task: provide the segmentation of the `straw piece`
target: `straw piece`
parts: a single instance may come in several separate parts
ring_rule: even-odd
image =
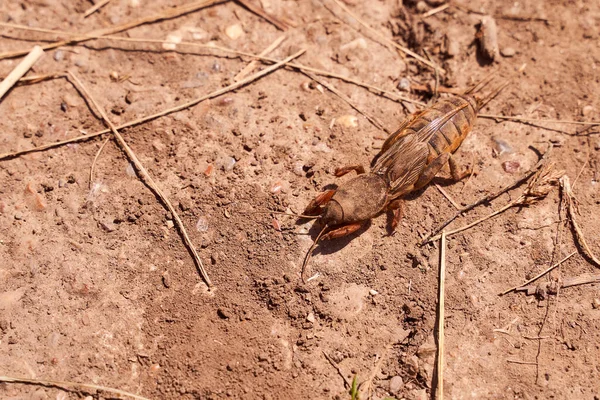
[[[188,102],[162,111],[148,116],[124,123],[116,127],[119,130],[144,123],[157,118],[189,108],[201,102],[221,95],[228,92],[239,88],[268,74],[286,64],[291,60],[299,56],[305,52],[304,49],[282,61],[280,61],[257,73],[243,80],[230,85]],[[91,134],[83,135],[68,139],[28,149],[8,153],[0,154],[0,161],[6,159],[14,158],[29,153],[42,151],[75,142],[85,141],[105,134],[112,131],[109,129],[105,129]]]
[[[110,2],[112,0],[101,0],[99,1],[87,10],[85,12],[83,16],[85,18],[92,14]]]
[[[445,268],[446,246],[446,234],[443,230],[441,235],[440,256],[439,285],[438,310],[438,315],[437,338],[438,345],[437,364],[437,371],[436,400],[443,400],[443,381],[444,359],[444,330],[445,308]]]
[[[201,0],[173,8],[169,8],[151,16],[143,17],[126,23],[92,31],[88,33],[65,40],[54,42],[41,47],[45,50],[53,49],[60,46],[88,41],[96,37],[108,35],[128,30],[141,25],[157,22],[162,20],[175,18],[194,11],[227,1],[228,0]],[[0,59],[16,57],[28,54],[30,49],[18,51],[0,53]]]
[[[149,399],[132,393],[117,389],[98,385],[78,383],[74,382],[64,381],[42,380],[17,377],[0,376],[0,382],[29,384],[47,387],[54,387],[65,390],[74,391],[78,388],[85,389],[87,393],[92,394],[96,394],[95,391],[102,391],[115,394],[117,395],[130,397],[139,400],[151,400]],[[87,392],[89,390],[93,390],[95,392]]]
[[[0,84],[0,99],[11,89],[18,80],[24,76],[44,53],[43,49],[39,46],[34,46],[29,53],[10,73]]]
[[[258,64],[257,60],[253,60],[247,65],[233,78],[234,82],[241,80],[254,70]],[[273,51],[285,40],[286,36],[283,35],[279,37],[259,54],[260,57],[264,57]]]

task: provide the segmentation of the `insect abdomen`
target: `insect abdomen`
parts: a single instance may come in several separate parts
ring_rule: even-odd
[[[476,105],[475,100],[469,97],[461,97],[457,96],[438,103],[428,110],[421,118],[428,123],[418,133],[423,136],[421,139],[427,141],[430,152],[430,161],[445,152],[452,153],[458,148],[467,135],[471,130],[476,118]]]

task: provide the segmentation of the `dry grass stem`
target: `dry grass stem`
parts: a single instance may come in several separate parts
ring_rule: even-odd
[[[435,183],[434,185],[443,196],[454,206],[456,210],[461,210],[461,208],[453,199],[439,184]]]
[[[446,232],[448,237],[471,228],[489,219],[494,217],[515,206],[528,206],[546,197],[552,188],[557,186],[559,178],[564,174],[564,170],[555,170],[553,162],[541,168],[540,170],[532,180],[522,194],[515,200],[507,204],[500,209],[465,226]],[[437,235],[428,241],[434,241],[440,239],[441,235]]]
[[[537,123],[542,122],[560,124],[565,124],[582,125],[595,126],[600,125],[600,121],[588,121],[590,122],[582,121],[565,120],[543,119],[539,119],[519,117],[506,116],[485,114],[478,114],[478,117],[497,120],[506,120],[520,122],[532,122]]]
[[[240,4],[247,9],[253,13],[264,19],[279,29],[283,31],[288,30],[288,25],[277,17],[268,14],[260,7],[255,5],[247,0],[236,0],[236,2]]]
[[[99,157],[107,143],[110,141],[111,137],[108,137],[102,144],[100,148],[98,150],[93,160],[92,164],[90,168],[89,183],[89,189],[91,189],[93,184],[94,178],[94,176],[95,166]]]
[[[428,234],[419,244],[422,245],[429,243],[440,238],[438,234],[440,232],[447,226],[460,216],[482,204],[488,203],[505,193],[519,186],[527,181],[545,165],[552,150],[552,145],[549,145],[547,150],[535,166],[525,173],[512,183],[496,192],[492,193],[461,209],[443,223],[437,228]]]
[[[331,72],[295,63],[287,63],[286,66],[294,69],[311,72],[316,74],[341,80],[369,90],[375,94],[380,95],[397,102],[406,102],[425,107],[427,104],[378,87],[355,79]],[[182,41],[176,45],[180,47],[186,46],[220,51],[241,56],[249,57],[269,63],[277,63],[279,60],[229,48],[211,44],[206,44]],[[131,38],[115,36],[99,36],[89,36],[89,40],[105,40],[138,43],[146,43],[159,44],[172,43],[166,40],[137,38]],[[70,36],[84,36],[81,34],[62,31],[27,27],[22,25],[0,22],[0,26],[2,26],[29,31],[37,31],[46,33],[59,34]],[[178,50],[165,50],[161,48],[160,51],[171,52],[182,52]]]
[[[232,79],[236,82],[243,79],[255,69],[259,62],[255,59],[247,65]],[[279,37],[259,54],[259,57],[263,57],[266,56],[272,52],[286,39],[286,35],[282,35]]]
[[[7,77],[0,82],[0,99],[14,86],[16,82],[24,76],[38,60],[44,53],[43,49],[39,46],[34,46],[26,57],[11,71]]]
[[[128,392],[121,390],[103,386],[91,384],[87,384],[64,381],[42,380],[16,377],[0,376],[0,382],[28,384],[46,387],[52,387],[62,389],[68,391],[83,392],[95,395],[98,390],[116,395],[128,397],[139,400],[150,400],[150,399]]]
[[[97,37],[109,35],[125,31],[138,26],[163,20],[175,18],[216,4],[221,3],[228,0],[200,0],[174,8],[170,8],[150,16],[140,18],[130,22],[118,25],[114,25],[106,28],[96,30],[80,36],[75,36],[65,40],[55,42],[41,46],[45,50],[53,49],[60,46],[84,42]],[[0,59],[11,58],[21,56],[29,53],[30,49],[25,50],[15,51],[0,53]]]
[[[439,66],[431,62],[407,48],[398,44],[371,27],[363,21],[355,14],[351,11],[343,4],[338,0],[333,0],[337,5],[354,19],[362,26],[368,30],[373,35],[378,38],[378,42],[386,47],[390,45],[401,51],[403,53],[412,57],[435,70],[436,68],[443,74],[445,74],[445,70]]]
[[[100,0],[87,10],[84,13],[83,17],[86,18],[110,2],[112,0]]]
[[[499,296],[501,296],[516,290],[522,290],[522,288],[537,280],[565,262],[570,258],[578,252],[572,252],[564,258],[534,277],[530,279],[524,283],[499,293]]]
[[[306,51],[302,50],[295,54],[269,67],[250,76],[243,80],[230,85],[193,100],[148,116],[124,123],[116,127],[118,130],[137,125],[159,118],[166,115],[186,109],[206,100],[211,99],[246,85],[260,78],[285,65],[288,61],[298,57]],[[83,135],[68,139],[24,150],[2,154],[0,156],[0,160],[10,159],[15,157],[34,152],[44,151],[48,149],[62,146],[71,143],[85,141],[111,132],[111,129],[105,129],[91,134]]]
[[[438,7],[432,9],[426,12],[421,15],[421,18],[427,18],[445,10],[450,7],[450,4],[445,4]]]
[[[569,219],[573,228],[578,245],[584,253],[587,259],[592,262],[595,266],[600,268],[600,261],[591,250],[588,245],[582,230],[577,221],[577,209],[576,200],[572,192],[570,181],[567,175],[563,175],[560,180],[561,193],[565,202]]]
[[[438,297],[438,306],[437,339],[438,348],[437,349],[437,361],[436,400],[443,400],[444,394],[443,389],[444,355],[444,330],[445,308],[445,269],[446,247],[446,234],[443,230],[441,235],[440,254],[439,284]]]
[[[167,197],[158,186],[140,161],[134,152],[125,141],[114,125],[107,116],[103,108],[97,103],[95,99],[75,74],[69,71],[69,73],[75,83],[88,100],[100,114],[105,124],[108,125],[121,149],[125,152],[127,156],[132,163],[144,183],[150,188],[166,207],[173,217],[175,224],[183,237],[185,245],[191,253],[198,269],[202,277],[208,286],[212,286],[212,283],[188,234],[176,210]]]
[[[94,106],[94,107],[101,115],[104,121],[113,133],[118,143],[135,167],[142,179],[153,191],[161,200],[165,206],[171,213],[174,219],[175,223],[183,238],[185,244],[192,255],[198,269],[202,277],[208,286],[212,286],[212,283],[188,234],[180,218],[175,209],[168,199],[157,185],[118,131],[114,124],[109,120],[102,107],[96,101],[76,75],[69,71],[69,75],[73,78],[73,82],[78,86],[80,90]],[[270,67],[258,74],[248,77],[255,79],[260,74],[264,75],[267,70],[273,70],[273,67],[281,67],[284,63],[280,63]],[[299,56],[306,51],[302,50],[286,59],[288,61]],[[238,87],[243,85],[245,81],[237,83]],[[225,93],[222,88],[219,94]],[[194,105],[200,101],[195,101]]]
[[[377,128],[385,132],[389,135],[393,132],[388,129],[376,118],[370,115],[357,106],[350,98],[343,93],[338,90],[332,85],[328,83],[323,80],[318,78],[313,74],[306,71],[301,70],[302,74],[303,73],[311,79],[320,84],[326,88],[337,96],[362,115],[373,125]]]

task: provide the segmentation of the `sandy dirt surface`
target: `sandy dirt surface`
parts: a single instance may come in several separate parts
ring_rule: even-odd
[[[292,217],[261,213],[268,210],[301,212],[320,191],[353,175],[335,178],[334,168],[350,164],[369,164],[387,135],[344,101],[296,70],[281,68],[244,87],[192,107],[124,130],[122,135],[177,210],[215,286],[207,289],[168,212],[138,176],[114,140],[105,144],[90,182],[90,167],[106,136],[0,161],[0,375],[88,383],[116,388],[154,399],[350,399],[348,384],[356,376],[362,399],[427,399],[433,396],[439,243],[418,247],[420,239],[456,211],[433,184],[409,199],[396,233],[388,236],[384,214],[351,236],[321,243],[310,262],[307,275],[320,274],[305,285],[300,278],[301,264],[319,229]],[[600,285],[588,284],[540,296],[498,293],[525,281],[577,249],[570,228],[560,221],[557,187],[544,199],[526,208],[515,208],[447,240],[444,394],[451,399],[597,399],[600,394]],[[600,120],[600,3],[592,1],[460,2],[427,18],[421,15],[445,3],[381,0],[366,2],[347,0],[343,4],[377,32],[444,67],[440,86],[463,89],[490,73],[513,82],[481,112],[537,119]],[[115,34],[123,37],[210,43],[257,55],[283,34],[287,39],[269,55],[280,60],[304,47],[299,63],[352,78],[428,104],[436,78],[432,69],[384,44],[332,1],[252,0],[253,4],[289,26],[285,32],[233,1]],[[205,47],[99,40],[48,50],[28,75],[75,72],[117,125],[182,104],[230,84],[251,59]],[[549,143],[555,146],[550,159],[574,181],[581,227],[592,251],[599,255],[598,127],[542,122],[529,124],[480,118],[457,153],[458,162],[476,168],[471,179],[440,186],[460,205],[466,205],[510,183],[534,165]],[[13,88],[0,102],[0,153],[7,153],[102,130],[104,126],[70,82],[61,78]],[[182,1],[114,0],[84,20],[83,14],[91,2],[46,0],[24,2],[5,0],[0,3],[0,22],[80,33],[125,23],[179,5]],[[338,79],[320,77],[391,131],[419,105],[394,101]],[[55,388],[0,383],[2,399],[111,398],[107,391],[69,393]],[[0,52],[25,49],[66,36],[0,26]],[[489,64],[478,53],[474,39],[483,14],[495,16],[500,55]],[[579,252],[553,272],[553,280],[600,272]],[[457,220],[452,227],[477,219],[517,198],[523,186]],[[0,76],[6,76],[21,59],[0,59]]]

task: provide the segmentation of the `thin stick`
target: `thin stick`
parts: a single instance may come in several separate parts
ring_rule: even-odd
[[[482,222],[483,222],[500,214],[514,206],[518,204],[514,202],[510,202],[498,210],[491,213],[468,224],[460,227],[456,229],[445,232],[447,236],[452,236],[456,234],[471,228],[477,225]],[[435,241],[441,238],[441,235],[436,235],[428,241],[430,242]]]
[[[569,217],[572,226],[575,232],[577,243],[589,261],[596,266],[600,268],[600,260],[593,254],[586,241],[583,232],[576,219],[575,200],[570,184],[568,176],[564,175],[560,180],[561,191],[565,198]]]
[[[455,209],[460,211],[462,209],[461,208],[452,198],[439,184],[436,183],[434,184],[439,191],[455,208]]]
[[[256,59],[247,64],[233,79],[235,83],[236,82],[242,79],[252,72],[256,67],[258,63]],[[260,57],[264,57],[273,51],[286,39],[286,35],[281,35],[272,43],[259,54]]]
[[[236,0],[236,2],[240,4],[247,9],[253,13],[259,16],[279,29],[283,31],[288,30],[288,25],[282,21],[278,18],[270,15],[265,12],[261,7],[256,6],[250,2],[246,0]]]
[[[0,376],[0,382],[29,384],[47,387],[54,387],[65,390],[70,391],[76,390],[78,388],[86,389],[86,392],[90,394],[95,394],[96,391],[102,391],[122,396],[125,396],[140,400],[150,400],[150,399],[128,392],[121,390],[103,386],[97,385],[80,383],[65,381],[41,380],[17,377]],[[87,392],[87,390],[93,390],[94,392]]]
[[[508,293],[516,290],[530,284],[543,276],[559,266],[570,258],[574,255],[578,253],[576,252],[572,252],[564,258],[534,277],[522,284],[516,286],[512,288],[505,290],[497,295],[502,296]]]
[[[336,370],[347,386],[349,389],[352,385],[352,384],[343,373],[340,366],[326,353],[322,351],[323,354],[327,360]]]
[[[600,121],[581,121],[565,120],[543,119],[539,119],[519,117],[506,116],[485,114],[478,114],[478,117],[490,119],[501,120],[507,120],[521,122],[534,122],[539,123],[539,122],[572,124],[577,125],[582,125],[595,126],[600,125]]]
[[[39,46],[34,46],[30,52],[9,74],[0,84],[0,99],[11,89],[18,80],[24,76],[44,53],[43,49]]]
[[[312,72],[318,75],[325,76],[341,80],[370,90],[376,94],[381,95],[398,102],[404,101],[422,106],[426,106],[426,104],[416,100],[405,97],[393,92],[387,91],[381,88],[338,74],[294,63],[286,63],[286,67]],[[217,50],[237,55],[251,57],[266,62],[274,63],[279,62],[279,60],[267,57],[262,57],[258,55],[246,52],[235,50],[221,46],[190,42],[180,42],[177,46],[186,46],[204,48],[212,50]],[[165,40],[137,38],[130,38],[115,36],[89,36],[89,40],[100,40],[104,39],[114,41],[119,41],[139,43],[154,43],[158,44],[171,43]],[[32,28],[22,25],[0,22],[1,26],[30,31],[38,31],[46,33],[60,34],[72,36],[82,36],[82,34],[55,30],[36,28]],[[168,50],[160,49],[164,51],[181,52],[177,50]]]
[[[103,109],[94,99],[80,80],[73,73],[69,71],[69,75],[73,78],[74,81],[89,100],[100,113],[105,123],[109,126],[121,148],[125,151],[128,157],[133,164],[143,180],[161,200],[171,213],[188,249],[191,253],[199,271],[206,284],[210,287],[212,283],[206,272],[195,247],[191,241],[180,218],[175,209],[168,199],[157,185],[141,163],[133,151],[128,145],[111,121],[108,118]],[[305,52],[304,49],[287,58],[286,62],[297,57]],[[271,67],[281,67],[282,62]],[[238,85],[242,86],[242,81]],[[257,74],[249,78],[255,77]],[[267,68],[263,73],[270,68]]]
[[[547,150],[534,167],[525,173],[511,184],[494,193],[486,196],[456,212],[455,215],[448,219],[437,228],[426,236],[419,244],[423,245],[432,241],[432,237],[436,235],[457,218],[476,207],[482,204],[490,202],[503,194],[521,185],[534,175],[546,162],[552,150],[552,145],[550,145]]]
[[[110,26],[111,27],[95,30],[83,35],[60,41],[55,42],[41,46],[45,50],[53,49],[64,45],[84,42],[90,40],[95,36],[101,36],[113,34],[131,29],[141,25],[157,22],[162,20],[171,19],[223,2],[228,0],[201,0],[173,8],[169,8],[153,15],[140,18],[123,24]],[[11,58],[21,56],[27,54],[30,50],[17,51],[0,53],[0,59]]]
[[[450,7],[450,4],[445,4],[438,7],[432,9],[422,14],[421,17],[422,18],[424,19],[434,15],[445,10]]]
[[[233,90],[237,89],[266,75],[286,64],[288,61],[297,57],[306,51],[302,50],[292,56],[250,76],[243,80],[232,84],[186,103],[176,106],[148,116],[124,123],[116,127],[119,130],[144,123],[151,120],[176,112],[186,109],[206,100],[214,98]],[[25,154],[42,151],[71,143],[83,141],[111,132],[111,129],[105,129],[91,134],[78,136],[73,138],[28,149],[0,155],[0,161],[6,159],[13,158]]]
[[[436,397],[437,400],[443,400],[443,381],[444,359],[444,335],[445,301],[445,264],[446,242],[446,234],[443,230],[441,235],[440,254],[439,286],[438,307],[438,327],[437,340],[438,344],[437,365],[437,374]]]
[[[586,159],[577,175],[574,180],[571,188],[574,188],[579,178],[588,164],[590,159],[591,151],[590,139],[588,135],[587,140],[587,150]]]
[[[319,241],[329,226],[325,225],[322,229],[313,243],[306,254],[303,263],[301,271],[301,278],[304,283],[305,283],[309,282],[304,278],[305,274],[305,270],[309,260]]]
[[[351,11],[343,4],[338,0],[333,0],[335,3],[353,18],[361,25],[378,38],[385,43],[391,45],[406,54],[412,57],[433,69],[438,69],[444,75],[446,71],[444,69],[429,61],[419,55],[389,39],[379,32],[373,28],[372,28]]]
[[[516,360],[507,359],[506,361],[509,363],[512,363],[526,365],[538,365],[537,362],[530,362],[526,361]]]
[[[150,188],[166,207],[172,215],[179,230],[183,237],[185,244],[192,255],[198,269],[206,284],[210,287],[212,283],[198,255],[195,247],[191,241],[179,216],[176,210],[166,196],[154,181],[136,155],[123,138],[114,125],[107,116],[103,108],[97,102],[85,86],[73,72],[69,71],[70,76],[79,87],[81,91],[84,95],[100,114],[105,124],[109,126],[119,145],[126,154],[135,167],[144,183]]]
[[[92,14],[110,2],[112,0],[100,0],[86,11],[85,12],[83,16],[85,18]]]
[[[389,136],[392,132],[384,126],[379,120],[372,116],[367,113],[361,109],[347,96],[343,93],[338,90],[332,85],[318,78],[313,74],[306,71],[300,71],[310,78],[325,87],[345,102],[362,115],[372,124],[379,129],[387,133]]]
[[[110,141],[111,137],[108,137],[102,144],[98,151],[97,152],[94,158],[90,169],[89,182],[89,187],[91,190],[93,183],[95,166],[100,155],[107,143]]]

